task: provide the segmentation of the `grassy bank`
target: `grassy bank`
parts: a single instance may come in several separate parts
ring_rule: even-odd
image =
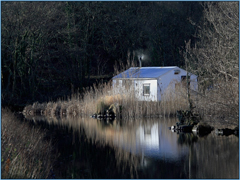
[[[95,84],[86,88],[81,93],[74,93],[73,91],[70,97],[64,99],[60,99],[54,102],[39,103],[37,102],[32,105],[26,106],[23,111],[25,115],[43,115],[54,118],[70,116],[77,116],[88,117],[96,113],[104,113],[109,107],[113,107],[117,118],[129,119],[150,117],[171,116],[175,116],[177,110],[184,110],[189,108],[189,104],[188,99],[187,92],[186,88],[179,84],[178,88],[177,90],[169,88],[162,94],[162,98],[161,102],[147,101],[138,101],[135,96],[135,92],[127,91],[116,91],[112,86],[112,81]],[[131,67],[136,67],[136,65],[129,57],[126,64],[121,63],[114,65],[114,75],[118,74],[122,72]]]
[[[140,118],[145,117],[151,117],[170,116],[175,115],[176,111],[182,109],[188,109],[188,103],[185,88],[181,89],[177,95],[174,91],[168,90],[165,94],[163,99],[161,102],[157,102],[149,101],[150,102],[136,100],[134,93],[132,92],[116,94],[112,87],[111,81],[108,83],[104,83],[97,86],[95,85],[91,87],[84,90],[84,93],[80,95],[76,93],[70,97],[66,100],[59,100],[55,102],[50,102],[41,104],[37,102],[32,105],[29,105],[24,108],[24,114],[29,115],[42,115],[54,117],[77,116],[88,117],[93,114],[102,112],[107,109],[113,104],[116,109],[116,116],[119,117],[121,112],[122,119]]]
[[[230,122],[237,126],[239,114],[238,109],[238,82],[232,81],[228,86],[225,82],[219,81],[210,89],[203,88],[200,82],[199,87],[199,92],[194,92],[190,90],[187,94],[187,89],[180,83],[173,86],[170,85],[161,97],[162,97],[161,102],[147,101],[138,101],[135,96],[135,92],[128,91],[116,91],[113,89],[111,81],[108,82],[95,84],[81,91],[81,94],[72,92],[72,95],[67,98],[53,102],[39,103],[37,102],[32,105],[29,105],[24,108],[25,115],[43,115],[57,119],[58,117],[77,116],[88,117],[96,113],[103,113],[111,107],[113,107],[117,118],[128,119],[151,117],[170,116],[175,116],[177,110],[190,110],[190,101],[192,107],[195,107],[194,111],[202,117],[210,122],[217,121],[223,124],[229,123]],[[114,74],[118,74],[131,67],[135,67],[136,65],[132,63],[129,59],[127,65],[119,64],[114,67]],[[175,87],[177,88],[170,88]]]
[[[124,92],[116,94],[112,87],[111,82],[99,84],[85,89],[82,94],[76,93],[66,99],[60,99],[55,102],[47,102],[41,104],[37,102],[32,105],[29,105],[24,108],[25,115],[42,115],[55,118],[57,122],[57,118],[66,118],[69,116],[75,116],[88,117],[96,113],[102,113],[107,110],[110,106],[114,106],[117,118],[127,119],[144,118],[152,118],[164,116],[175,116],[178,109],[179,110],[185,110],[190,109],[190,106],[186,88],[182,87],[176,91],[168,88],[164,95],[161,102],[145,101],[137,101],[133,92]],[[238,95],[236,90],[232,89],[235,95],[230,97],[225,97],[228,95],[225,89],[222,86],[221,89],[214,89],[206,91],[204,94],[190,91],[190,100],[195,108],[194,109],[194,113],[200,114],[203,120],[215,126],[219,126],[223,124],[227,126],[234,126],[238,125],[238,118],[239,112],[237,111],[238,103]]]
[[[32,179],[39,178],[52,178],[49,175],[53,165],[52,162],[56,159],[56,155],[52,154],[53,148],[50,140],[45,140],[46,132],[34,127],[30,127],[28,123],[21,122],[13,113],[6,109],[2,109],[2,119],[1,140],[2,144],[1,149],[2,150],[1,155],[1,178],[8,179],[12,178],[23,179],[28,178]]]

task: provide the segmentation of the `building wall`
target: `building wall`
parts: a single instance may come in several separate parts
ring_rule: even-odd
[[[142,101],[157,101],[157,80],[155,79],[151,79],[153,80],[134,80],[135,97],[139,100]],[[150,95],[143,95],[143,85],[145,84],[149,84],[150,86]]]
[[[163,96],[166,91],[170,91],[175,92],[176,88],[176,83],[180,83],[182,80],[181,76],[187,76],[187,71],[184,70],[179,68],[174,69],[177,70],[179,70],[179,73],[177,74],[174,73],[174,70],[170,71],[167,73],[161,76],[158,80],[158,96],[157,98],[159,102],[161,100]],[[190,75],[189,73],[190,77],[190,89],[197,91],[198,90],[197,77],[196,75]],[[177,92],[174,94],[177,95]]]
[[[178,74],[173,73],[176,72],[173,70],[168,72],[157,79],[147,79],[149,80],[143,79],[114,79],[113,82],[113,86],[115,90],[116,93],[125,94],[132,92],[139,101],[160,101],[167,90],[172,90],[177,96],[177,93],[175,93],[176,87],[175,83],[180,83],[182,80],[181,76],[187,76],[187,71],[184,70],[180,68],[176,68],[175,70],[179,70]],[[197,91],[198,90],[197,77],[197,76],[188,74],[190,75],[190,89]],[[143,85],[146,84],[150,84],[150,95],[143,95]]]
[[[134,91],[134,81],[130,79],[114,79],[112,83],[113,85],[113,89],[116,95],[117,94],[125,94],[130,93]]]
[[[113,80],[113,84],[114,92],[117,94],[125,94],[132,93],[134,94],[136,99],[140,101],[157,101],[157,80],[155,79],[150,80],[138,79],[115,79]],[[150,86],[150,94],[148,95],[143,95],[143,85],[147,85],[148,83]]]

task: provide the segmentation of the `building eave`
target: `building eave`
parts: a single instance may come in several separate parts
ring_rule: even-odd
[[[112,78],[112,80],[117,80],[115,79],[122,80],[130,79],[133,80],[157,80],[158,78],[159,77],[153,78],[125,78],[119,77],[121,78],[115,77],[117,78]]]

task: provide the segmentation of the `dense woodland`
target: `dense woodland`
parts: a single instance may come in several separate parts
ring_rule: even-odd
[[[195,36],[197,29],[191,22],[197,23],[201,20],[203,9],[202,5],[198,2],[1,2],[2,8],[2,39],[1,43],[2,47],[2,72],[1,76],[2,90],[2,104],[24,104],[39,101],[53,100],[64,95],[69,95],[73,89],[81,91],[83,87],[91,85],[94,78],[100,79],[105,77],[109,80],[113,76],[114,70],[114,65],[121,63],[126,64],[129,57],[137,62],[137,51],[144,51],[148,56],[148,61],[143,62],[143,66],[167,66],[171,65],[184,66],[184,60],[182,53],[185,48],[184,41],[191,39],[192,43],[199,39]]]
[[[2,92],[1,96],[3,105],[14,105],[23,106],[37,101],[41,102],[69,96],[73,91],[82,92],[83,88],[101,80],[110,80],[114,73],[114,65],[119,64],[126,65],[128,60],[137,65],[139,52],[143,52],[146,56],[143,66],[178,66],[199,75],[200,94],[209,100],[205,90],[212,86],[216,95],[220,93],[224,99],[231,98],[231,108],[238,108],[238,55],[239,45],[238,2],[103,2],[1,2],[2,11],[1,18],[1,37],[2,65],[1,78]],[[223,104],[226,108],[230,103],[220,99],[214,99],[211,105]],[[211,93],[209,97],[214,97]]]

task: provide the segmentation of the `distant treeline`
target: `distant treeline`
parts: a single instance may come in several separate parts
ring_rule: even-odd
[[[169,66],[174,65],[182,67],[186,64],[183,55],[185,48],[185,41],[191,40],[192,45],[196,43],[199,39],[196,35],[198,27],[196,26],[203,18],[203,10],[204,8],[200,2],[19,2],[15,2],[1,2],[2,11],[1,16],[1,56],[2,62],[1,66],[2,102],[3,105],[23,105],[37,101],[41,102],[50,100],[69,95],[73,89],[81,92],[84,87],[91,85],[95,81],[93,77],[100,79],[109,80],[112,76],[114,72],[114,65],[120,63],[126,64],[128,60],[138,62],[137,60],[140,50],[148,56],[147,61],[143,61],[143,66]]]

